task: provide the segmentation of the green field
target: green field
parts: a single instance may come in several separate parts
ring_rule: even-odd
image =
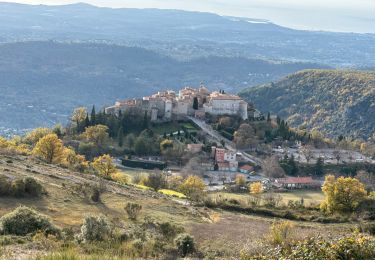
[[[169,134],[172,132],[175,132],[179,130],[182,130],[180,124],[177,122],[169,122],[167,123],[155,124],[155,125],[150,127],[151,130],[156,134],[163,135],[164,133]]]
[[[176,132],[179,130],[183,131],[183,127],[184,128],[189,132],[194,132],[197,130],[198,130],[194,125],[189,122],[177,123],[179,122],[166,122],[168,123],[155,124],[149,128],[156,134],[163,135],[164,133],[169,134],[172,132]]]

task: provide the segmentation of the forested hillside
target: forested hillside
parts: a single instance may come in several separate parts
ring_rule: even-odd
[[[64,123],[74,107],[78,106],[109,105],[118,99],[138,97],[156,92],[164,89],[177,89],[187,85],[197,86],[202,82],[212,89],[221,88],[231,92],[236,92],[243,87],[271,81],[293,72],[307,68],[316,68],[321,66],[308,63],[272,63],[261,60],[241,58],[210,57],[191,60],[183,62],[145,49],[103,44],[73,44],[50,42],[24,42],[0,45],[0,133],[4,126],[11,128],[31,128],[39,126],[49,126],[59,122]]]
[[[375,72],[344,71],[340,70],[305,70],[289,76],[277,82],[243,90],[240,95],[249,101],[254,102],[257,107],[263,111],[270,111],[288,119],[288,122],[293,126],[305,127],[321,131],[331,136],[337,136],[341,135],[367,139],[374,136],[375,122]]]

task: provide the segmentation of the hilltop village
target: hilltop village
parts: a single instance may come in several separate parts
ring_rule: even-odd
[[[151,117],[151,121],[155,121],[159,120],[164,121],[176,120],[181,119],[187,116],[193,116],[199,118],[203,118],[206,113],[214,115],[236,115],[245,120],[248,118],[248,103],[238,96],[237,95],[227,94],[223,91],[217,91],[211,92],[204,86],[202,85],[198,88],[186,87],[182,89],[177,93],[171,90],[159,92],[150,96],[146,96],[141,99],[130,99],[116,102],[114,106],[106,107],[105,112],[109,114],[113,113],[116,114],[120,111],[124,112],[133,109],[138,109],[147,112]]]

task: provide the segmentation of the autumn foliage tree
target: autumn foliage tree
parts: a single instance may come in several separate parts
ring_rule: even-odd
[[[181,184],[180,189],[186,196],[192,200],[197,201],[201,199],[205,188],[205,184],[201,178],[197,176],[191,175],[185,179],[185,181]]]
[[[235,180],[236,185],[239,187],[244,187],[246,184],[246,179],[244,175],[242,174],[237,174]]]
[[[250,193],[255,194],[259,194],[263,192],[263,186],[261,182],[255,182],[253,183],[252,183],[249,185],[249,189]]]
[[[42,138],[47,135],[52,133],[52,130],[48,128],[35,128],[30,132],[26,134],[23,140],[26,144],[33,145],[34,145]]]
[[[340,177],[336,179],[333,175],[328,175],[325,177],[325,181],[322,187],[322,191],[324,192],[325,196],[325,201],[321,205],[321,209],[328,212],[349,212],[354,210],[359,206],[360,202],[364,200],[367,194],[365,190],[364,185],[358,180],[354,178],[348,177]]]
[[[62,141],[58,138],[56,134],[47,134],[47,135],[43,137],[38,141],[33,150],[33,154],[38,157],[44,160],[48,163],[61,163],[64,157],[64,146]]]
[[[104,177],[109,178],[111,177],[111,175],[116,173],[118,171],[117,170],[113,162],[113,158],[109,155],[106,154],[95,158],[93,162],[92,161],[92,166],[98,173]]]
[[[95,144],[99,147],[103,146],[108,138],[109,137],[108,132],[108,127],[104,125],[97,125],[93,126],[87,127],[82,135],[85,140],[91,142]]]
[[[88,167],[88,163],[85,158],[85,157],[81,155],[76,153],[73,149],[69,148],[65,148],[64,151],[64,164],[71,169],[83,172]]]

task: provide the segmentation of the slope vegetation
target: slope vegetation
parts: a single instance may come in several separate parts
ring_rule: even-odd
[[[341,134],[345,136],[350,136],[367,139],[373,136],[375,127],[375,72],[344,71],[338,70],[305,70],[288,76],[277,82],[243,90],[240,95],[249,101],[253,101],[260,110],[275,113],[282,117],[287,118],[292,126],[301,126],[321,131],[331,136],[337,136]]]
[[[0,217],[10,212],[20,205],[26,205],[49,217],[54,224],[60,228],[71,228],[77,233],[86,215],[105,215],[111,222],[123,225],[129,230],[137,224],[141,225],[147,219],[151,219],[155,222],[168,222],[183,228],[195,237],[199,250],[206,255],[214,254],[220,259],[239,258],[239,252],[247,243],[254,244],[260,241],[268,231],[273,221],[273,218],[262,217],[192,206],[181,201],[153,191],[138,189],[131,186],[121,185],[101,179],[101,185],[105,191],[101,194],[99,202],[94,202],[84,194],[84,190],[87,185],[97,185],[100,179],[93,175],[73,172],[63,168],[37,161],[29,157],[17,156],[6,156],[0,155],[0,176],[12,179],[28,177],[32,177],[42,185],[47,194],[37,198],[0,196]],[[32,240],[23,243],[9,244],[1,243],[0,258],[5,259],[28,259],[37,255],[52,252],[53,248],[47,249],[37,246],[37,242]],[[301,237],[317,233],[325,235],[329,232],[338,235],[348,231],[349,226],[345,224],[322,224],[306,222],[296,222],[296,233]],[[123,207],[129,202],[142,204],[142,210],[136,222],[129,220]],[[0,236],[0,241],[4,241],[5,237]]]

